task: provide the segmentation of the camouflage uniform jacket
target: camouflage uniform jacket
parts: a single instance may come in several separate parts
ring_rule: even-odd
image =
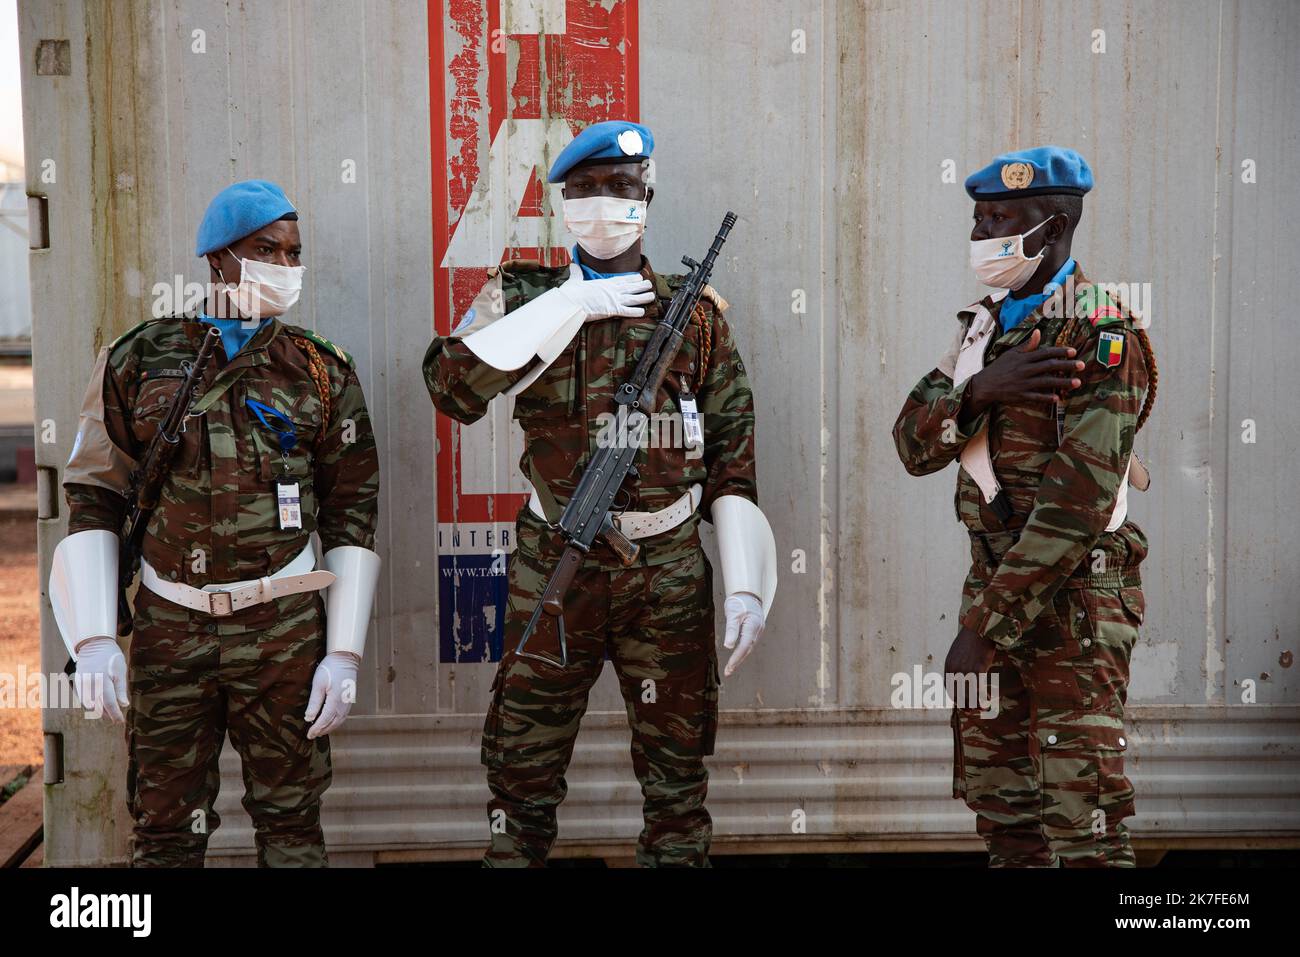
[[[1077,270],[1073,278],[1074,314],[1082,316],[1068,342],[1055,341],[1070,324],[1063,301],[1071,286],[1062,287],[1015,327],[993,339],[986,353],[986,366],[1007,350],[1021,345],[1036,328],[1042,330],[1041,346],[1073,346],[1086,367],[1076,374],[1082,386],[1067,394],[1059,446],[1057,416],[1052,404],[996,405],[961,429],[960,416],[969,381],[956,390],[949,374],[959,344],[974,315],[973,308],[958,313],[960,328],[951,353],[910,392],[892,432],[899,456],[911,475],[936,473],[958,457],[966,443],[986,424],[994,473],[1008,496],[1014,514],[1005,528],[987,504],[972,476],[960,468],[955,501],[958,518],[970,532],[994,535],[1017,530],[1019,539],[1002,555],[990,580],[963,616],[960,625],[1010,649],[1095,547],[1116,555],[1145,554],[1145,541],[1136,525],[1127,521],[1114,532],[1106,532],[1131,454],[1137,421],[1148,385],[1148,368],[1127,309]],[[1120,333],[1124,345],[1118,365],[1107,366],[1098,355],[1103,333]],[[996,317],[1000,305],[987,298],[981,302]]]
[[[710,518],[710,504],[721,495],[739,495],[756,502],[753,399],[745,370],[722,312],[726,305],[714,294],[701,300],[659,394],[650,441],[635,457],[636,474],[629,476],[614,504],[624,510],[653,511],[668,507],[697,482],[703,489],[700,509],[678,528],[643,539],[640,565],[658,565],[678,558],[699,547],[699,518]],[[657,298],[639,318],[615,318],[585,322],[568,346],[534,383],[515,396],[513,414],[526,434],[520,469],[538,491],[549,519],[555,521],[614,419],[616,389],[630,377],[660,315],[685,277],[655,274],[643,257],[641,273],[652,281]],[[481,362],[454,334],[433,339],[422,365],[427,387],[437,409],[460,422],[470,424],[484,415],[492,399],[523,378],[532,366],[504,373]],[[568,280],[569,267],[549,268],[531,261],[513,261],[494,270],[475,303],[477,309],[497,296],[504,315]],[[517,544],[521,551],[542,558],[558,557],[561,539],[525,505],[519,514]],[[704,448],[687,449],[681,437],[680,402],[683,395],[694,394],[703,425]],[[599,539],[587,557],[587,566],[612,570],[622,567],[614,552]]]
[[[361,387],[348,355],[317,334],[271,319],[226,363],[220,346],[206,372],[198,414],[189,417],[143,541],[142,555],[164,578],[196,586],[259,578],[281,568],[303,549],[313,529],[319,532],[324,550],[348,544],[373,550],[378,513],[378,458]],[[181,381],[181,361],[194,359],[207,326],[192,318],[166,318],[144,322],[101,351],[83,406],[77,441],[65,474],[64,487],[70,510],[69,533],[93,529],[121,530],[130,468],[142,457]],[[303,528],[280,530],[274,484],[283,475],[299,485]],[[292,421],[297,443],[286,455],[281,452],[277,434],[262,424],[246,402],[253,399],[282,412]],[[311,371],[312,364],[327,387],[328,409]]]

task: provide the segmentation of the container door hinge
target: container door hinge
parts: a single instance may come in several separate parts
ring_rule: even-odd
[[[60,784],[64,782],[64,770],[63,763],[64,741],[63,734],[58,732],[47,732],[44,736],[44,785]]]

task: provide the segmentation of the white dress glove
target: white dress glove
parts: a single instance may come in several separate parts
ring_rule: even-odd
[[[87,640],[78,647],[74,686],[88,717],[99,718],[106,713],[114,725],[124,722],[123,710],[129,706],[125,658],[115,639],[108,637],[96,637]]]
[[[570,278],[557,290],[585,312],[587,321],[613,317],[639,317],[645,314],[644,305],[653,301],[655,297],[651,281],[639,275],[617,276],[603,279],[583,280],[580,267],[573,263]]]
[[[307,709],[304,716],[306,721],[314,721],[306,734],[309,740],[328,734],[343,724],[356,698],[359,658],[352,653],[339,651],[328,653],[313,672],[312,687]]]
[[[725,649],[735,649],[725,667],[724,676],[730,676],[750,653],[765,630],[765,617],[761,602],[757,596],[747,592],[739,592],[727,597],[724,604],[726,623],[724,645]]]

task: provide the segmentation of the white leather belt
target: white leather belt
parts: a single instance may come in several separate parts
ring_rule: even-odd
[[[280,597],[327,588],[337,577],[329,571],[315,570],[315,554],[310,540],[302,551],[290,562],[272,575],[259,579],[223,584],[210,584],[200,589],[183,583],[163,579],[147,561],[141,560],[141,582],[154,593],[176,604],[217,617],[224,617],[244,608],[268,602]]]
[[[702,485],[695,484],[671,505],[653,512],[629,511],[615,514],[614,521],[621,533],[632,541],[669,531],[685,522],[695,511],[702,495]],[[547,521],[538,494],[533,489],[529,503],[530,510],[539,518]]]

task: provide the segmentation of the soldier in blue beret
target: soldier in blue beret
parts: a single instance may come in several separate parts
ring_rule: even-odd
[[[589,692],[608,658],[617,673],[631,725],[633,765],[645,799],[637,861],[644,866],[707,866],[713,824],[704,803],[717,725],[719,681],[711,569],[698,539],[702,519],[716,526],[725,595],[727,676],[751,653],[763,632],[776,587],[776,547],[770,526],[756,502],[753,396],[719,295],[707,285],[653,408],[655,417],[680,417],[682,432],[651,441],[637,456],[636,471],[619,489],[617,528],[641,545],[637,563],[628,568],[602,539],[584,557],[564,605],[569,660],[550,653],[538,632],[522,647],[521,638],[563,547],[553,530],[596,445],[617,440],[618,396],[684,276],[656,273],[641,250],[647,210],[654,194],[647,175],[655,138],[646,127],[626,120],[588,126],[557,156],[548,180],[563,184],[565,224],[576,240],[570,264],[556,268],[515,260],[492,272],[453,334],[434,338],[423,363],[426,384],[437,409],[465,424],[480,419],[496,395],[510,394],[526,440],[521,467],[534,492],[517,517],[516,551],[509,562],[503,649],[484,726],[482,753],[490,789],[491,843],[483,859],[487,866],[544,866],[557,834],[556,811],[566,792],[565,775]]]
[[[572,250],[572,261],[580,266],[586,280],[637,275],[641,265],[641,238],[654,192],[648,181],[649,161],[655,143],[650,129],[629,121],[604,121],[585,128],[558,156],[547,177],[550,183],[563,183],[565,225],[578,241]]]
[[[926,475],[959,460],[957,510],[971,540],[971,564],[962,599],[958,629],[944,664],[954,702],[954,791],[975,813],[994,866],[1133,866],[1134,858],[1124,820],[1134,812],[1134,791],[1124,772],[1124,714],[1130,655],[1145,611],[1139,569],[1148,541],[1127,515],[1127,486],[1146,488],[1147,476],[1133,453],[1134,435],[1148,416],[1155,393],[1156,363],[1141,323],[1110,290],[1090,283],[1071,255],[1072,240],[1094,177],[1086,161],[1074,150],[1048,146],[1003,154],[965,181],[975,207],[969,259],[976,277],[995,291],[960,312],[952,346],[910,393],[893,429],[898,454],[911,474]]]
[[[221,823],[215,807],[221,750],[227,733],[243,764],[244,807],[253,819],[259,866],[316,867],[327,864],[319,801],[332,780],[329,735],[343,724],[354,698],[380,560],[374,549],[378,512],[378,458],[362,390],[350,356],[316,333],[280,319],[298,300],[303,270],[296,210],[279,187],[260,179],[227,186],[209,204],[195,241],[212,281],[201,313],[148,319],[100,350],[63,481],[69,507],[69,534],[56,549],[49,589],[56,620],[72,657],[86,707],[128,727],[128,808],[133,818],[132,866],[202,867],[209,836]],[[136,478],[175,401],[189,407],[155,507],[147,511],[128,653],[117,643],[120,537]],[[194,397],[178,394],[210,326],[223,333]],[[319,569],[312,533],[317,533],[323,551]]]
[[[199,319],[220,329],[226,358],[233,358],[271,316],[283,314],[297,301],[302,281],[301,247],[297,211],[279,186],[266,180],[247,180],[227,186],[211,200],[197,232],[196,255],[206,258],[210,269],[210,289]]]

